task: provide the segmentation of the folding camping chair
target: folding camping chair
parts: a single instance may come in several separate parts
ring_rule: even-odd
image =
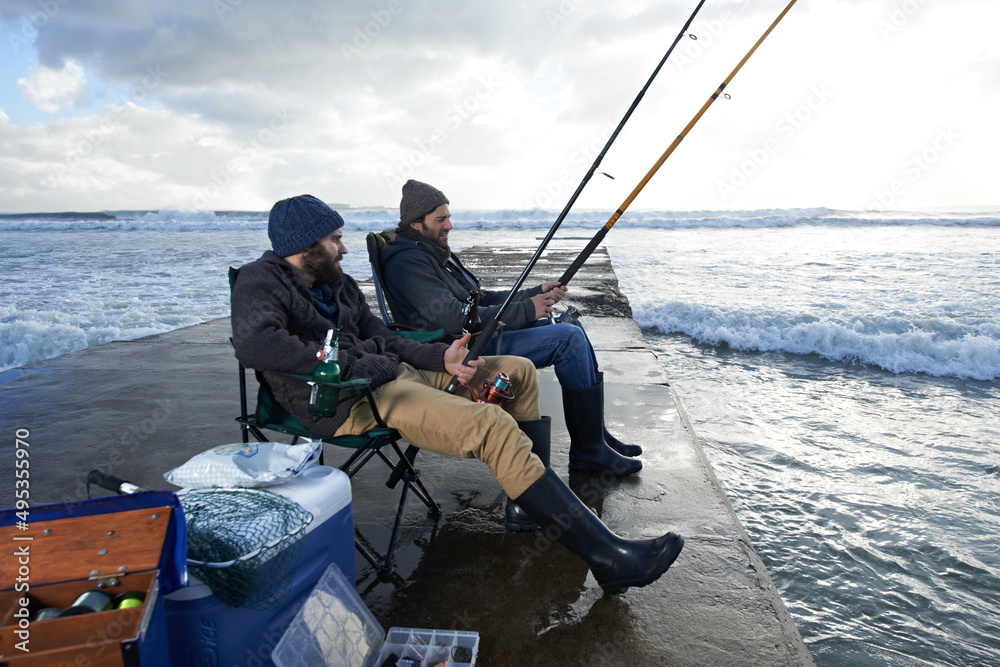
[[[382,318],[388,327],[401,336],[421,342],[436,342],[442,340],[445,336],[444,329],[426,330],[420,330],[405,323],[405,319],[400,312],[385,287],[381,261],[381,250],[388,243],[395,239],[397,233],[393,230],[386,230],[381,232],[369,232],[366,239],[369,261],[371,265],[378,307]]]
[[[366,238],[369,260],[371,266],[376,293],[376,298],[383,321],[398,334],[406,337],[424,342],[435,342],[439,340],[451,341],[446,336],[444,329],[438,329],[426,332],[408,325],[396,306],[386,288],[381,260],[381,252],[385,245],[395,239],[396,234],[395,230],[385,230],[381,232],[369,232]],[[504,326],[501,322],[497,329],[497,345],[495,354],[500,354]],[[419,337],[426,334],[427,338]]]
[[[427,506],[429,516],[440,515],[440,508],[419,478],[419,471],[412,466],[417,448],[411,445],[405,455],[399,447],[400,433],[385,423],[377,408],[368,379],[362,378],[340,383],[324,383],[344,391],[364,391],[363,399],[368,401],[377,427],[361,434],[324,438],[322,443],[355,450],[340,467],[351,479],[376,455],[393,472],[385,486],[393,490],[400,480],[403,484],[388,545],[380,566],[375,556],[356,537],[355,547],[380,575],[384,576],[391,571],[392,558],[406,501],[410,491]],[[241,413],[235,420],[240,424],[243,442],[247,444],[251,435],[259,442],[270,441],[263,431],[272,431],[292,436],[293,445],[300,438],[316,438],[297,419],[278,404],[261,373],[254,372],[259,385],[256,406],[251,414],[249,407],[246,374],[247,368],[238,361]],[[239,269],[229,268],[230,288],[235,284]],[[282,374],[308,382],[313,381],[309,375]]]

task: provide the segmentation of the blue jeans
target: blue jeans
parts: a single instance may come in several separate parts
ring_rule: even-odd
[[[562,387],[569,390],[580,390],[595,386],[598,364],[592,345],[581,326],[563,323],[543,324],[544,320],[540,320],[532,327],[503,331],[501,354],[528,358],[536,368],[554,366],[556,375]],[[495,333],[482,355],[495,355],[497,338]]]

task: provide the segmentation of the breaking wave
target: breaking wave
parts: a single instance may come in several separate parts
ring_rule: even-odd
[[[701,343],[745,351],[782,352],[803,355],[813,354],[832,361],[876,366],[894,373],[920,373],[941,377],[948,376],[988,381],[1000,378],[1000,327],[993,321],[958,321],[940,317],[930,317],[920,320],[897,315],[837,319],[798,313],[765,312],[709,307],[681,301],[672,301],[638,308],[633,313],[641,327],[654,328],[664,334],[679,333],[687,335]]]
[[[938,226],[1000,226],[1000,212],[994,210],[962,212],[913,212],[845,211],[822,208],[768,209],[725,211],[627,211],[618,223],[632,227],[660,229],[727,228],[783,228],[808,225],[825,226],[923,225]],[[0,230],[13,231],[109,230],[114,231],[229,231],[266,229],[268,211],[194,211],[165,209],[161,210],[0,214]],[[558,212],[539,209],[503,209],[484,211],[453,211],[452,222],[464,228],[484,231],[503,230],[544,230],[552,227]],[[399,220],[397,210],[388,208],[340,210],[348,231],[376,231],[395,226]],[[596,230],[607,222],[610,211],[571,211],[562,224],[563,228]]]

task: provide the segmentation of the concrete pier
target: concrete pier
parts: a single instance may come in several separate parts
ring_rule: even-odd
[[[606,424],[621,440],[642,445],[644,470],[630,479],[567,472],[569,440],[563,419],[560,388],[551,369],[541,371],[542,412],[553,417],[552,466],[615,532],[632,537],[657,536],[671,529],[685,537],[685,549],[670,570],[653,585],[606,597],[581,561],[541,534],[509,534],[503,527],[503,492],[484,464],[422,452],[416,460],[422,478],[443,510],[439,519],[429,518],[418,500],[409,504],[391,575],[383,580],[359,557],[357,590],[382,626],[448,628],[477,631],[481,638],[478,665],[812,665],[811,657],[725,495],[656,356],[646,344],[620,291],[608,255],[600,249],[573,281],[566,302],[579,308],[605,377]],[[138,340],[111,343],[0,374],[0,414],[9,435],[22,428],[31,434],[31,504],[77,500],[87,497],[86,474],[96,468],[147,488],[170,489],[161,475],[207,448],[239,441],[237,365],[230,346],[228,318]],[[353,481],[355,519],[362,538],[381,551],[393,518],[394,504],[383,484],[385,468],[374,461]],[[531,252],[483,246],[462,252],[463,263],[482,277],[487,287],[511,285]],[[577,252],[564,246],[545,253],[529,284],[555,279]],[[0,503],[12,507],[15,487],[11,436],[0,447]],[[347,455],[326,447],[327,465],[339,465]]]

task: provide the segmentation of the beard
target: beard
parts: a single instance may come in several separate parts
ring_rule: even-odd
[[[446,250],[450,250],[447,239],[441,236],[443,230],[439,229],[436,236],[432,234],[430,227],[422,221],[419,223],[422,230],[422,234],[426,240]]]
[[[343,257],[339,254],[333,256],[317,244],[308,249],[303,259],[303,269],[312,276],[317,284],[335,285],[343,279],[343,271],[338,263]]]

